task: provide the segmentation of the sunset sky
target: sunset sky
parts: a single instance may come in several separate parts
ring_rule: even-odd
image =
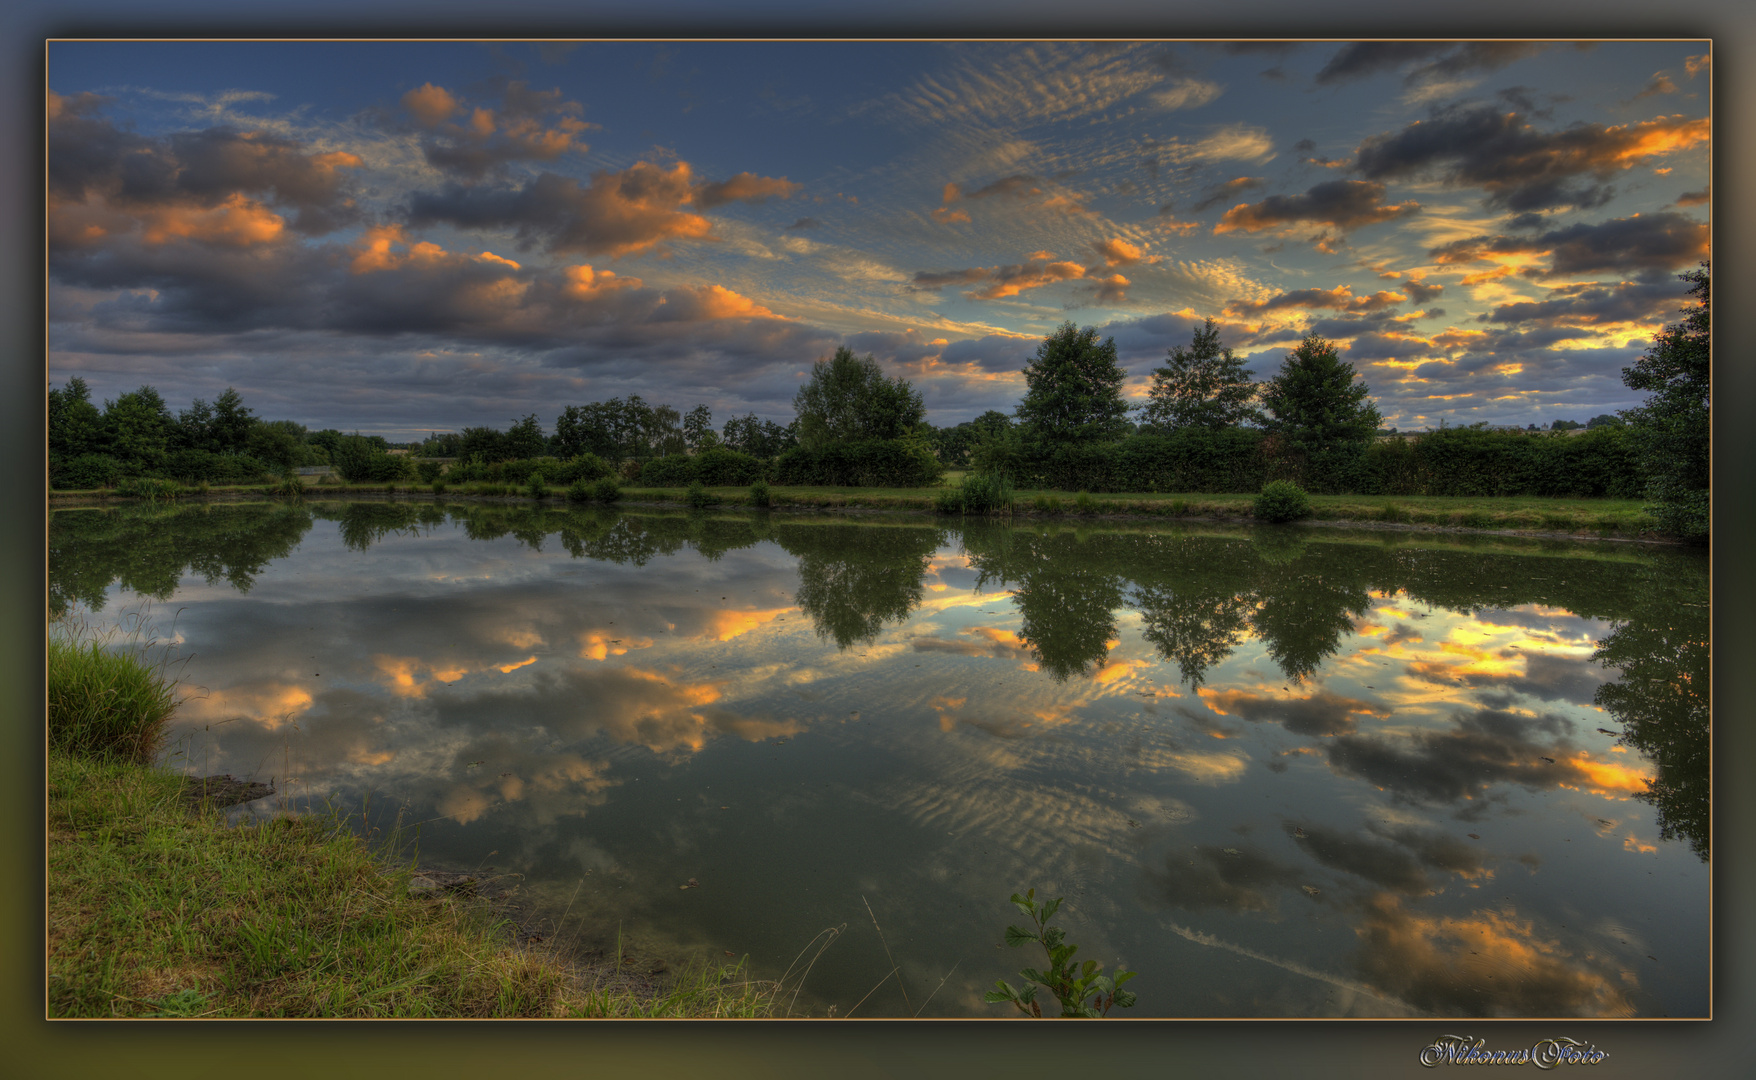
[[[1207,316],[1262,379],[1308,331],[1339,342],[1391,427],[1582,420],[1639,403],[1618,377],[1689,298],[1677,275],[1708,258],[1711,65],[1706,41],[1285,43],[1120,42],[56,43],[48,47],[49,379],[83,376],[98,402],[149,383],[177,410],[234,386],[260,416],[403,438],[537,415],[548,430],[563,406],[636,393],[683,410],[706,402],[718,424],[748,412],[784,423],[809,364],[845,344],[913,382],[940,426],[1017,404],[1036,343],[1067,319],[1114,337],[1137,400],[1156,366]]]

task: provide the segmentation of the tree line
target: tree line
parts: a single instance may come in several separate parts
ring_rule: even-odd
[[[1258,383],[1208,319],[1154,371],[1145,403],[1129,405],[1114,340],[1068,321],[1043,339],[1025,369],[1025,394],[1010,415],[994,410],[950,428],[927,424],[922,396],[906,378],[886,376],[875,359],[843,348],[816,364],[794,398],[794,419],[784,426],[752,414],[729,419],[716,432],[708,404],[681,411],[633,396],[564,407],[547,434],[534,412],[503,431],[485,425],[432,436],[410,448],[499,478],[506,463],[543,462],[544,477],[615,475],[663,486],[700,482],[910,486],[935,483],[949,466],[1028,487],[1100,491],[1251,492],[1269,480],[1288,479],[1320,493],[1649,497],[1666,532],[1704,540],[1708,531],[1710,377],[1709,268],[1681,274],[1695,300],[1623,377],[1624,385],[1653,394],[1642,408],[1592,418],[1583,437],[1550,441],[1477,426],[1423,433],[1416,443],[1380,439],[1382,420],[1366,384],[1333,343],[1313,333],[1287,354],[1275,375]],[[349,480],[435,479],[438,472],[390,455],[386,440],[256,418],[233,389],[174,415],[149,385],[95,407],[81,378],[49,391],[50,477],[55,487],[90,488],[141,475],[190,480],[245,481],[302,465],[331,464]],[[1581,425],[1556,419],[1547,430],[1557,434]]]

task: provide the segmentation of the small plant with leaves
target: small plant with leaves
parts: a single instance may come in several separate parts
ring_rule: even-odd
[[[1005,937],[1007,945],[1015,948],[1034,941],[1042,945],[1050,962],[1047,970],[1024,968],[1020,974],[1028,982],[1021,991],[1004,980],[996,980],[996,990],[986,992],[984,1000],[990,1003],[1010,1002],[1027,1016],[1040,1017],[1044,1014],[1037,998],[1038,987],[1046,988],[1061,1005],[1061,1017],[1103,1018],[1112,1007],[1131,1008],[1137,1000],[1134,994],[1120,987],[1138,973],[1119,970],[1113,977],[1101,974],[1102,964],[1092,959],[1076,965],[1073,958],[1078,946],[1065,943],[1065,931],[1047,925],[1062,903],[1062,897],[1036,904],[1034,887],[1023,894],[1013,893],[1010,901],[1032,921],[1033,930],[1009,925]]]
[[[769,507],[772,502],[770,487],[766,479],[759,478],[750,486],[750,505],[757,507]]]
[[[1308,495],[1299,485],[1287,480],[1278,480],[1266,484],[1256,498],[1253,505],[1253,514],[1259,520],[1275,523],[1284,523],[1310,517],[1312,513]]]
[[[621,496],[620,488],[615,478],[606,476],[599,479],[591,488],[592,497],[597,501],[604,503],[610,503],[618,500]]]
[[[533,473],[529,478],[527,486],[527,493],[532,499],[540,501],[546,497],[547,487],[544,478],[541,473]]]

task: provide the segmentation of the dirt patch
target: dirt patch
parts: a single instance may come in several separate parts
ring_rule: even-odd
[[[271,785],[258,782],[238,780],[226,774],[206,777],[186,777],[181,795],[183,803],[193,811],[205,805],[216,810],[242,804],[274,794],[275,790]]]

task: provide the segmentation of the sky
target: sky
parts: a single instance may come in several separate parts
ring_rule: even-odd
[[[870,42],[51,42],[47,66],[49,383],[84,377],[99,403],[146,383],[177,411],[234,386],[259,416],[403,439],[536,415],[549,431],[563,407],[620,396],[786,422],[811,364],[845,345],[913,383],[939,426],[1017,406],[1035,347],[1066,320],[1114,338],[1131,400],[1143,402],[1152,371],[1208,317],[1262,380],[1311,332],[1335,342],[1366,383],[1387,427],[1576,422],[1640,404],[1619,378],[1690,298],[1677,275],[1709,258],[1711,58],[1706,40],[1658,42]]]

